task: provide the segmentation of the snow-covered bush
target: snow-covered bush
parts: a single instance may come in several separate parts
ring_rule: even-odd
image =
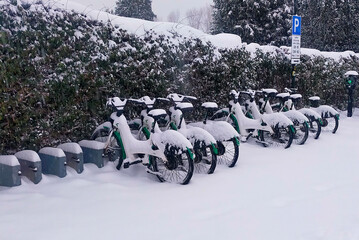
[[[166,96],[170,91],[197,96],[203,101],[216,101],[223,106],[228,102],[228,92],[233,88],[253,88],[272,87],[281,90],[290,84],[290,63],[283,53],[266,53],[258,50],[254,55],[244,48],[236,49],[219,49],[198,39],[184,38],[180,41],[173,41],[170,36],[159,35],[150,30],[140,37],[130,34],[109,22],[105,23],[93,20],[85,15],[50,7],[40,2],[29,6],[10,4],[0,4],[0,152],[4,154],[27,148],[37,150],[44,146],[49,146],[68,141],[76,141],[89,137],[97,124],[108,118],[108,111],[105,107],[105,98],[116,96],[126,97],[157,96]],[[358,69],[359,59],[355,57],[335,61],[327,58],[303,56],[303,62],[298,67],[297,75],[299,91],[305,97],[314,94],[321,96],[324,103],[342,107],[345,103],[345,89],[341,82],[343,73],[350,69]]]

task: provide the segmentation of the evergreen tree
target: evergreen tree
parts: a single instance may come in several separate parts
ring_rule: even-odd
[[[255,42],[261,44],[283,45],[287,45],[290,32],[291,22],[292,0],[263,0],[259,1],[255,0],[214,0],[213,23],[212,33],[226,32],[240,35],[243,41],[248,42]]]
[[[146,20],[153,21],[156,17],[152,10],[152,1],[150,0],[118,0],[116,3],[115,14],[126,17],[137,18]]]
[[[302,0],[299,5],[300,15],[302,15],[302,46],[304,47],[313,48],[324,51],[340,51],[351,50],[359,52],[359,48],[358,44],[359,38],[358,30],[356,29],[359,24],[359,1],[355,0]]]

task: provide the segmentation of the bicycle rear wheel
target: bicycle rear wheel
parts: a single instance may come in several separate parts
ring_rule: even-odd
[[[323,118],[323,124],[322,126],[324,127],[323,131],[324,129],[330,131],[334,134],[335,134],[339,126],[339,116],[331,116],[333,117]]]
[[[166,163],[162,158],[154,157],[156,156],[151,156],[150,161],[150,167],[153,172],[158,173],[157,178],[162,182],[166,181],[166,182],[182,184],[183,185],[188,184],[193,176],[194,166],[192,154],[188,150],[180,154],[166,154],[167,159]]]
[[[104,156],[107,157],[109,162],[115,162],[117,159],[118,161],[116,168],[118,170],[120,170],[124,159],[122,157],[122,150],[119,146],[116,139],[112,136],[109,144],[105,150],[104,148]],[[97,129],[92,135],[89,139],[101,142],[106,142],[109,137],[110,131],[111,130],[104,128],[100,128],[102,129]]]
[[[226,141],[221,141],[217,142],[218,147],[218,151],[219,153],[217,157],[217,163],[220,164],[224,164],[231,168],[235,166],[238,160],[239,156],[239,148],[240,144],[238,139],[233,138],[233,139]]]
[[[214,146],[210,145],[206,146],[204,142],[201,142],[197,141],[194,145],[194,151],[195,155],[194,160],[194,168],[196,173],[203,173],[212,174],[215,170],[217,163],[217,157],[215,153],[214,152]]]
[[[308,123],[306,122],[300,123],[296,121],[294,122],[294,126],[296,129],[296,134],[294,135],[293,142],[299,145],[303,145],[306,141],[308,139],[309,131]]]
[[[273,129],[274,133],[272,135],[270,132],[266,131],[260,131],[259,134],[259,138],[262,142],[263,146],[267,147],[268,146],[280,147],[284,147],[285,149],[290,147],[293,141],[294,135],[294,130],[291,128],[295,128],[293,126],[290,126],[286,127],[276,127]]]
[[[110,130],[105,128],[102,128],[98,129],[92,134],[90,138],[91,140],[95,140],[101,142],[106,142],[108,138],[110,131]]]
[[[309,136],[311,136],[315,138],[313,139],[318,139],[320,135],[321,131],[321,124],[319,120],[317,119],[314,120],[310,119],[309,124]]]

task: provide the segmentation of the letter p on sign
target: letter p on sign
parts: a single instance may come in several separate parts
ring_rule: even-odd
[[[299,16],[293,16],[292,21],[292,35],[301,35],[301,17]]]

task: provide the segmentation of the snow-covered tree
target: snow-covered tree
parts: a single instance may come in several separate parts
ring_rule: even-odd
[[[152,1],[150,0],[117,0],[116,4],[115,13],[116,14],[120,16],[136,18],[153,21],[156,17],[152,10]]]
[[[291,0],[263,0],[259,1],[255,0],[214,0],[213,23],[213,32],[215,33],[226,32],[240,35],[245,42],[255,42],[261,44],[266,44],[279,45],[288,44],[289,40],[288,41],[289,36],[292,7],[293,4]]]
[[[359,48],[358,44],[359,38],[358,30],[356,29],[359,24],[359,1],[355,0],[339,0],[335,1],[331,0],[301,0],[299,6],[300,13],[303,17],[302,24],[303,31],[302,32],[302,45],[307,47],[314,48],[321,50],[332,51],[336,51],[353,50],[358,52]]]

